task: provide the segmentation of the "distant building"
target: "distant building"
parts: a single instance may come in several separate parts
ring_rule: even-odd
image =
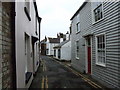
[[[48,37],[46,43],[46,55],[47,55],[53,56],[54,55],[54,51],[53,47],[59,44],[60,42],[60,38],[52,38]]]
[[[47,38],[45,36],[45,39],[40,42],[41,49],[40,52],[41,50],[41,55],[46,55],[46,44]]]
[[[54,56],[54,48],[52,47],[54,47],[60,43],[61,42],[65,41],[66,39],[66,35],[62,33],[58,33],[60,34],[57,34],[57,38],[47,37],[45,37],[45,39],[41,41],[41,54],[44,55]]]
[[[60,60],[64,60],[69,61],[71,60],[71,43],[69,33],[67,32],[65,36],[66,36],[66,37],[65,41],[62,42],[54,47],[54,57]]]

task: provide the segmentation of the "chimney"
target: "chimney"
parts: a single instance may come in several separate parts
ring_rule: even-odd
[[[66,40],[69,40],[69,32],[67,30],[66,36]]]

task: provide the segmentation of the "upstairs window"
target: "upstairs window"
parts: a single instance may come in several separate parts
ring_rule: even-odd
[[[29,21],[31,21],[30,12],[30,0],[25,0],[25,5],[24,10],[26,14],[27,18],[28,16]]]
[[[77,33],[80,32],[80,22],[79,22],[76,24],[77,28]]]
[[[96,22],[104,17],[103,16],[102,4],[100,4],[94,11],[94,18],[95,22]]]
[[[76,33],[80,32],[80,14],[78,14],[77,17],[77,22],[76,26],[77,30]]]
[[[92,2],[92,7],[91,5],[92,11],[92,15],[93,21],[92,19],[93,23],[93,24],[103,19],[104,18],[103,13],[103,2]]]
[[[105,66],[106,64],[106,47],[105,38],[105,34],[101,34],[103,35],[96,36],[96,62],[98,65]]]
[[[27,8],[29,15],[30,13],[30,1],[29,0],[25,0],[25,7]]]

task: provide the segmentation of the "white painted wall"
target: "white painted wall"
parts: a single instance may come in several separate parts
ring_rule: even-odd
[[[67,61],[71,60],[71,41],[70,41],[65,44],[60,48],[61,50],[61,56],[60,60],[67,60]],[[56,54],[55,58],[59,59],[58,56],[58,50],[59,48],[54,49],[56,50]]]
[[[35,60],[34,65],[35,73],[37,71],[39,64],[39,42],[40,41],[36,42],[34,47],[35,49]],[[38,63],[38,64],[37,65],[37,63]]]
[[[63,38],[60,38],[60,43],[63,42]]]
[[[71,41],[68,42],[61,47],[61,61],[62,59],[65,60],[69,60],[67,61],[71,60]]]
[[[15,20],[16,24],[15,28],[16,32],[15,33],[16,37],[15,35],[16,39],[16,73],[17,77],[16,75],[17,82],[16,85],[17,83],[17,88],[23,88],[27,87],[27,88],[29,87],[33,77],[31,79],[29,83],[28,84],[27,86],[25,83],[25,68],[26,64],[25,61],[26,63],[25,52],[25,37],[24,39],[25,31],[30,37],[30,55],[29,66],[30,64],[29,71],[32,72],[33,72],[33,57],[31,55],[32,51],[32,47],[31,36],[34,35],[34,36],[36,35],[35,32],[36,28],[35,25],[36,27],[35,22],[35,16],[36,18],[34,7],[33,2],[31,2],[30,7],[30,11],[31,21],[29,21],[24,11],[24,4],[25,6],[24,0],[20,0],[22,2],[19,2],[19,0],[16,0],[16,2],[14,3],[16,3],[15,7],[16,15]]]

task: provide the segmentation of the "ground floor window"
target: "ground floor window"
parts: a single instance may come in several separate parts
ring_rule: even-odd
[[[79,41],[76,41],[76,59],[79,59]]]
[[[105,34],[100,34],[102,35],[97,35],[96,38],[96,64],[98,64],[104,66],[106,65],[106,45],[105,38]]]
[[[49,49],[46,49],[46,54],[49,54]]]

